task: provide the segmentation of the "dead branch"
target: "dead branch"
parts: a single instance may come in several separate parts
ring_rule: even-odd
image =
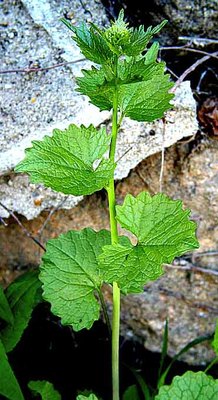
[[[184,46],[171,46],[167,47],[160,47],[160,51],[177,50],[182,50],[190,52],[198,53],[203,55],[207,55],[213,58],[214,58],[218,59],[218,56],[216,54],[207,52],[202,50],[195,49]]]
[[[186,69],[176,82],[174,86],[171,90],[172,93],[174,93],[178,87],[190,73],[194,71],[197,67],[206,61],[211,57],[211,54],[207,54],[209,55],[206,55],[200,59],[198,60],[187,69]],[[218,56],[218,52],[214,52],[213,55]]]
[[[29,232],[25,227],[14,213],[14,212],[7,207],[1,202],[0,201],[0,206],[6,210],[9,214],[16,222],[21,228],[22,230],[28,238],[32,239],[39,247],[45,251],[47,251],[46,250],[42,243]]]
[[[0,74],[15,73],[27,73],[36,72],[45,71],[57,68],[62,66],[66,66],[70,64],[78,63],[87,60],[84,58],[80,58],[82,59],[73,60],[75,61],[64,62],[52,65],[52,66],[45,67],[33,68],[29,67],[21,69],[16,69],[6,70],[0,71]]]
[[[205,38],[197,37],[181,36],[179,36],[178,39],[182,41],[187,41],[191,43],[195,42],[196,43],[200,45],[213,44],[218,44],[218,40],[214,39]]]
[[[193,264],[188,264],[184,266],[177,265],[171,264],[164,264],[165,267],[171,269],[177,269],[185,271],[198,272],[204,274],[215,276],[218,276],[218,271],[206,268],[199,267]]]

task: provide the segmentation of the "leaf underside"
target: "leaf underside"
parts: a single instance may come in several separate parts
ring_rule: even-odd
[[[218,380],[214,380],[211,376],[207,376],[204,372],[199,372],[195,373],[191,371],[187,371],[183,376],[176,376],[172,381],[171,385],[161,387],[157,396],[155,396],[155,400],[213,400],[217,400],[218,396]]]
[[[52,137],[45,136],[42,141],[32,141],[33,147],[26,150],[26,158],[15,167],[16,172],[24,172],[30,175],[31,182],[36,183],[43,183],[44,185],[62,193],[76,195],[86,195],[102,189],[108,182],[112,178],[115,166],[110,160],[103,158],[104,153],[109,150],[110,138],[106,133],[105,127],[98,130],[91,125],[87,128],[83,126],[70,125],[65,131],[54,129]],[[97,167],[94,166],[97,161],[98,163]]]
[[[127,194],[123,206],[116,206],[117,215],[117,219],[121,226],[131,232],[137,237],[138,241],[137,245],[133,246],[129,241],[128,245],[117,244],[115,245],[108,245],[103,248],[103,252],[100,256],[100,266],[104,273],[104,278],[105,282],[110,282],[117,281],[120,287],[124,293],[136,293],[143,290],[143,285],[148,281],[156,279],[163,274],[162,264],[172,262],[174,258],[181,255],[187,251],[198,247],[198,242],[195,236],[196,224],[189,220],[190,210],[182,210],[182,202],[179,200],[172,200],[163,194],[158,194],[152,197],[147,192],[142,192],[136,197]]]

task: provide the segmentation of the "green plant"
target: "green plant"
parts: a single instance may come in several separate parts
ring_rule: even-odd
[[[91,102],[101,110],[112,110],[112,130],[109,135],[104,127],[97,129],[91,125],[89,127],[70,125],[64,132],[55,128],[52,137],[46,137],[41,141],[34,141],[32,148],[26,150],[26,157],[16,168],[16,172],[28,173],[32,183],[40,183],[62,193],[76,195],[87,195],[102,189],[107,190],[111,232],[104,230],[97,232],[89,228],[79,231],[71,231],[56,238],[48,241],[45,254],[42,259],[39,278],[42,283],[43,298],[51,303],[53,313],[61,317],[62,323],[71,325],[75,331],[85,328],[89,329],[98,318],[101,304],[109,327],[110,323],[102,291],[103,282],[113,286],[112,350],[112,366],[113,400],[119,400],[119,337],[120,315],[120,294],[139,293],[147,282],[159,278],[163,273],[162,264],[168,263],[185,252],[198,247],[198,242],[195,236],[195,223],[189,220],[190,210],[183,210],[181,201],[171,199],[162,193],[152,196],[145,192],[140,193],[137,197],[127,195],[122,206],[116,205],[114,180],[116,145],[117,137],[123,118],[127,117],[139,121],[152,121],[163,116],[165,111],[171,107],[170,102],[173,96],[169,91],[172,86],[162,61],[157,63],[158,43],[154,42],[151,47],[147,49],[148,42],[162,29],[166,21],[154,28],[149,27],[146,32],[142,26],[137,29],[129,28],[122,10],[118,18],[109,28],[101,29],[91,23],[88,27],[85,23],[75,28],[66,19],[62,20],[73,33],[73,38],[86,58],[95,63],[90,70],[83,70],[83,76],[77,79],[79,93],[89,96]],[[133,245],[128,237],[118,235],[118,223],[137,238],[137,244]],[[34,383],[31,387],[40,392],[51,389],[50,385]],[[136,395],[136,387],[131,387],[125,395],[126,399]],[[95,400],[94,394],[88,397]],[[86,398],[83,394],[78,399]]]
[[[191,386],[196,384],[195,377],[196,375],[197,387],[202,381],[202,387],[209,382],[212,387],[213,397],[217,393],[216,389],[214,394],[213,389],[217,387],[217,383],[210,376],[210,380],[207,380],[206,373],[214,364],[218,362],[218,357],[216,356],[207,367],[204,372],[195,374],[194,372],[188,370],[189,374],[184,374],[184,382],[182,379],[173,381],[172,385],[166,386],[167,390],[161,391],[161,387],[165,385],[165,382],[174,364],[180,357],[182,355],[187,352],[192,348],[203,342],[211,342],[213,348],[216,354],[218,354],[217,340],[218,334],[218,324],[217,324],[214,335],[212,334],[198,337],[185,345],[172,359],[167,366],[166,360],[168,344],[168,321],[166,321],[163,337],[162,351],[161,354],[160,363],[157,376],[156,386],[152,387],[147,383],[146,375],[145,377],[130,367],[128,367],[135,378],[136,384],[128,388],[125,393],[122,400],[127,400],[131,398],[135,400],[141,399],[148,400],[163,398],[156,396],[157,394],[166,393],[173,387],[174,389],[182,384],[185,387],[190,378]],[[184,400],[192,400],[191,388],[190,386],[190,393],[187,393],[187,388],[184,396]],[[180,399],[182,394],[178,391],[178,397],[173,397],[176,399]],[[133,392],[135,396],[127,397],[132,395]]]

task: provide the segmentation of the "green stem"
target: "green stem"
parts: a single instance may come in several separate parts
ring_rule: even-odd
[[[120,320],[120,290],[116,282],[113,282],[113,307],[112,330],[112,372],[113,400],[119,400],[119,342]],[[118,231],[116,217],[116,210],[115,208],[116,204],[115,191],[114,178],[109,181],[109,184],[107,189],[108,195],[109,209],[111,232],[111,244],[118,244]],[[118,129],[118,92],[116,83],[118,58],[116,58],[115,63],[115,85],[113,101],[112,129],[112,136],[109,156],[111,161],[114,162],[115,158],[116,145]]]
[[[113,395],[113,400],[119,400],[119,343],[120,321],[120,290],[116,282],[114,282],[113,285],[113,309],[112,330],[112,373]]]

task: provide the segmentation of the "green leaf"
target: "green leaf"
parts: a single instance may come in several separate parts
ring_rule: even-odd
[[[217,356],[218,356],[218,319],[217,319],[215,331],[214,336],[212,343],[212,346]]]
[[[159,44],[158,42],[154,42],[147,52],[146,51],[145,58],[146,62],[149,63],[154,63],[157,59],[159,48]]]
[[[117,20],[111,22],[111,26],[105,30],[104,35],[104,36],[108,43],[110,48],[114,54],[115,53],[118,56],[124,55],[127,46],[128,48],[131,37],[131,31],[128,27],[128,22],[127,24],[124,20],[124,12],[122,9],[120,12]]]
[[[90,98],[92,104],[100,108],[101,111],[106,110],[111,110],[113,103],[113,84],[111,84],[107,81],[104,69],[98,69],[93,66],[91,70],[82,70],[83,77],[77,78],[76,81],[78,85],[78,90],[81,94],[86,95]]]
[[[138,393],[137,385],[131,385],[133,386],[129,386],[126,390],[123,395],[122,400],[140,400],[139,391]]]
[[[4,292],[3,288],[0,285],[0,318],[10,324],[13,324],[13,319],[14,321],[13,315],[11,310]]]
[[[8,359],[4,347],[0,339],[0,390],[0,394],[6,397],[7,399],[12,400],[24,400],[20,387],[14,374],[8,361]]]
[[[168,90],[174,85],[169,80],[169,75],[164,75],[165,64],[161,63],[151,62],[152,57],[154,57],[155,49],[150,49],[147,55],[136,60],[132,57],[124,60],[119,60],[117,72],[118,76],[116,79],[109,69],[103,68],[98,69],[93,67],[91,70],[83,70],[83,76],[77,79],[78,91],[83,94],[88,96],[93,104],[103,110],[111,110],[113,106],[113,96],[115,84],[118,92],[118,103],[119,111],[131,118],[140,121],[152,121],[157,118],[161,118],[166,110],[172,107],[169,101],[174,97]]]
[[[109,160],[102,158],[103,154],[109,149],[109,145],[111,138],[106,134],[105,127],[98,130],[91,125],[87,128],[83,126],[79,127],[71,125],[64,131],[54,129],[52,137],[45,136],[42,141],[33,141],[33,147],[26,150],[26,156],[24,160],[19,163],[15,169],[18,172],[25,172],[29,174],[33,183],[42,183],[46,186],[63,193],[77,195],[87,195],[103,188],[113,176],[115,165]],[[96,161],[98,164],[96,168]]]
[[[61,400],[61,397],[57,390],[55,390],[52,383],[45,381],[31,381],[28,383],[28,387],[36,394],[38,394],[40,395],[42,400]]]
[[[162,264],[167,263],[171,263],[176,256],[180,256],[187,251],[198,247],[198,242],[195,235],[196,224],[189,220],[190,210],[183,210],[181,200],[172,200],[163,194],[158,194],[152,197],[147,192],[142,192],[136,198],[127,194],[123,206],[116,206],[117,215],[117,219],[121,226],[131,232],[137,237],[138,241],[137,245],[133,246],[129,241],[126,245],[120,244],[104,246],[103,251],[99,258],[100,262],[100,267],[104,273],[104,281],[112,283],[115,279],[124,293],[136,293],[141,291],[145,283],[151,280],[157,279],[163,273],[162,268]]]
[[[92,24],[89,28],[86,23],[82,23],[77,27],[70,24],[66,19],[62,18],[61,20],[74,34],[72,38],[77,44],[79,46],[80,50],[86,58],[95,63],[100,64],[107,63],[105,62],[110,62],[113,55],[111,51],[110,47],[107,42],[103,36],[103,32],[99,29],[97,31],[96,27]]]
[[[176,376],[173,380],[171,385],[161,387],[157,396],[155,396],[155,400],[213,400],[217,400],[218,396],[218,380],[214,380],[211,376],[207,376],[204,372],[199,372],[195,373],[191,371],[187,371],[183,376]]]
[[[165,75],[162,73],[155,76],[151,79],[140,82],[132,83],[125,85],[121,86],[119,92],[119,103],[121,112],[126,116],[134,120],[141,121],[146,121],[150,122],[158,118],[163,118],[164,112],[171,108],[170,101],[174,95],[169,93],[169,89],[174,85],[169,80],[169,75]]]
[[[77,400],[83,400],[87,399],[92,400],[98,400],[98,398],[93,394],[91,394],[87,396],[83,395],[78,395],[76,399]]]
[[[154,35],[158,33],[165,25],[167,22],[167,20],[163,20],[161,24],[157,25],[153,30],[151,25],[145,32],[144,26],[140,25],[139,28],[132,29],[134,28],[130,28],[130,39],[128,44],[124,49],[125,54],[129,56],[137,56],[143,52],[146,48],[147,45]]]
[[[103,246],[110,243],[110,233],[105,230],[97,232],[91,229],[85,229],[81,231],[71,231],[47,242],[46,250],[41,267],[40,279],[43,284],[43,298],[52,304],[52,312],[61,317],[62,323],[72,325],[75,331],[85,328],[89,329],[99,317],[99,312],[100,306],[95,296],[102,284],[102,279],[99,273],[98,264],[98,257],[102,250]]]
[[[7,299],[13,314],[14,319],[14,323],[12,325],[8,325],[2,330],[0,336],[5,348],[7,352],[11,351],[16,345],[20,339],[29,322],[32,312],[35,306],[42,300],[41,295],[41,284],[38,278],[38,271],[31,271],[25,274],[24,274],[11,283],[5,292]]]

